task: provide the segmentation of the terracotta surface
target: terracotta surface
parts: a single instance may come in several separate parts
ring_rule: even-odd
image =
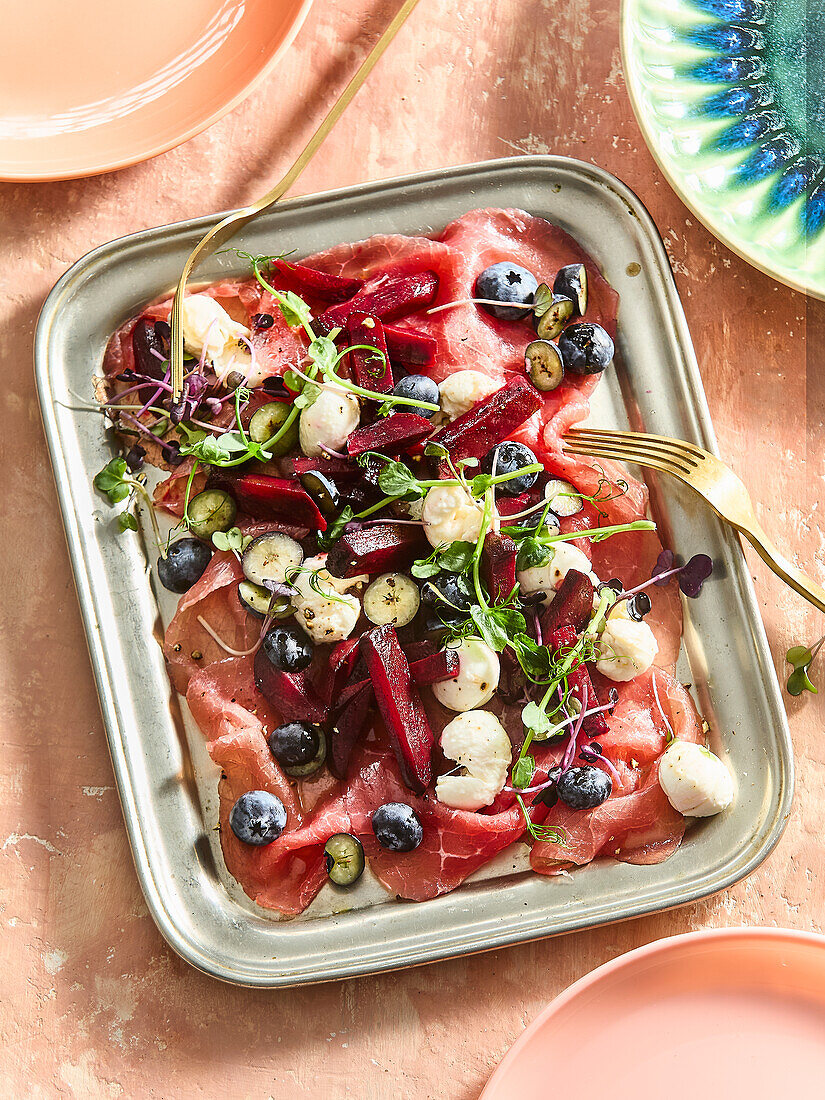
[[[822,702],[811,696],[788,703],[799,768],[794,814],[776,853],[750,880],[714,899],[651,919],[378,978],[275,994],[227,988],[199,975],[167,950],[148,916],[133,873],[85,649],[33,388],[30,345],[38,310],[53,281],[88,248],[137,229],[241,203],[261,193],[300,144],[397,5],[383,0],[331,0],[316,5],[287,60],[245,105],[181,148],[134,169],[74,183],[0,186],[0,346],[2,397],[2,722],[4,766],[0,794],[0,946],[4,991],[0,1013],[0,1078],[5,1096],[331,1098],[475,1099],[499,1057],[552,996],[598,964],[646,941],[695,928],[763,923],[822,931],[825,896],[825,757]],[[569,153],[615,171],[642,196],[662,230],[688,314],[722,450],[756,490],[766,528],[821,582],[825,573],[825,546],[819,530],[825,402],[825,309],[752,270],[709,237],[662,181],[638,134],[622,82],[616,0],[560,5],[544,0],[460,4],[425,0],[301,184],[303,192],[519,151]],[[757,590],[779,670],[788,645],[819,636],[823,620],[756,563]]]

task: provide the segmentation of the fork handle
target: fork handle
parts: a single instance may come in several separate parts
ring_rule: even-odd
[[[759,525],[753,522],[749,531],[738,527],[740,535],[744,536],[771,570],[793,589],[807,600],[819,610],[825,613],[825,589],[813,581],[781,554],[779,550]]]

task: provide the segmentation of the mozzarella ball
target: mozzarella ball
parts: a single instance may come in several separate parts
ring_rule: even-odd
[[[457,648],[459,663],[458,675],[452,679],[433,684],[432,691],[438,701],[451,710],[458,712],[465,712],[482,706],[492,698],[499,683],[500,669],[499,657],[481,638],[469,637],[462,640]]]
[[[441,737],[441,747],[445,756],[465,769],[465,775],[445,775],[438,778],[436,784],[436,797],[443,803],[457,809],[475,811],[492,803],[504,786],[512,759],[512,748],[508,735],[496,716],[486,711],[474,710],[457,716],[445,728]]]
[[[427,493],[422,511],[422,517],[425,535],[432,546],[447,545],[455,541],[477,542],[480,533],[483,516],[483,508],[481,504],[473,500],[461,485],[446,485],[432,487]]]
[[[230,371],[239,371],[251,386],[260,382],[257,372],[251,373],[252,358],[241,338],[250,339],[250,330],[232,318],[215,298],[204,294],[194,294],[184,297],[181,316],[185,349],[192,355],[200,357],[205,348],[207,358],[221,382]]]
[[[503,382],[479,371],[463,370],[449,375],[439,386],[441,411],[450,421],[466,413],[475,405],[502,387]]]
[[[671,805],[684,816],[701,817],[711,816],[729,807],[734,800],[734,786],[733,779],[726,765],[710,750],[698,744],[676,740],[672,742],[661,757],[659,765],[659,782]]]
[[[315,643],[333,643],[344,640],[352,634],[361,613],[361,600],[347,590],[369,580],[366,576],[342,579],[332,577],[325,568],[326,554],[304,560],[302,569],[293,580],[292,602],[296,609],[296,619]]]
[[[319,392],[313,403],[301,411],[299,421],[299,438],[302,451],[307,457],[322,457],[325,453],[324,448],[334,451],[342,450],[352,432],[358,427],[360,420],[360,406],[356,397],[348,393],[334,383],[327,382],[320,386]]]
[[[623,682],[631,680],[651,667],[658,652],[658,643],[652,630],[646,623],[612,615],[608,618],[599,642],[600,659],[596,663],[597,670],[608,678],[616,682]]]
[[[519,571],[517,575],[522,595],[527,595],[541,591],[545,593],[544,604],[550,603],[558,588],[569,570],[574,569],[590,577],[595,587],[600,582],[591,569],[591,563],[583,552],[568,542],[559,542],[548,546],[553,555],[547,564]]]

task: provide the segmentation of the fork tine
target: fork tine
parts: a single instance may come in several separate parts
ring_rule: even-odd
[[[573,439],[568,436],[563,442],[565,446],[577,453],[616,460],[634,462],[656,468],[678,475],[688,476],[693,472],[693,468],[679,456],[660,451],[655,451],[636,445],[631,445],[620,442],[590,442],[586,440]]]
[[[707,458],[706,452],[692,444],[685,441],[648,433],[587,428],[573,428],[566,435],[593,442],[621,442],[644,445],[679,457],[696,466]]]
[[[620,446],[607,446],[567,440],[564,443],[564,452],[605,459],[632,462],[664,472],[683,479],[687,479],[692,471],[688,468],[678,463],[668,456],[647,454],[636,448],[631,449]]]

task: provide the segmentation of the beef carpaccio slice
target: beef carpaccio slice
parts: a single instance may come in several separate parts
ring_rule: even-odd
[[[235,591],[242,571],[233,554],[217,553],[199,582],[182,599],[166,634],[165,649],[174,685],[183,693],[220,769],[221,841],[228,870],[258,904],[291,916],[304,910],[326,881],[323,845],[332,832],[350,831],[362,839],[372,872],[391,893],[419,901],[448,891],[525,833],[523,819],[513,795],[503,792],[492,806],[477,814],[440,805],[432,792],[414,796],[404,785],[379,720],[368,726],[350,761],[346,782],[326,772],[297,784],[287,779],[269,752],[266,736],[281,718],[255,688],[251,655],[230,656],[199,623],[200,616],[232,650],[244,655],[256,645],[260,624],[242,610]],[[567,846],[534,842],[530,861],[541,874],[581,865],[601,855],[639,864],[666,859],[681,841],[685,820],[671,809],[657,782],[657,766],[671,730],[679,737],[700,741],[703,732],[691,699],[671,674],[681,638],[681,606],[676,583],[648,590],[654,607],[647,619],[660,641],[656,669],[628,684],[614,685],[593,673],[600,698],[616,685],[620,697],[601,747],[621,776],[608,802],[590,812],[536,806],[533,819],[565,829]],[[560,265],[580,260],[587,264],[590,290],[588,316],[615,334],[616,295],[575,241],[554,225],[517,210],[478,210],[452,222],[437,239],[385,235],[334,247],[303,262],[318,270],[362,280],[367,291],[401,275],[433,270],[439,277],[438,305],[471,296],[478,271],[504,258],[520,263],[550,281]],[[561,522],[565,532],[642,518],[647,504],[645,488],[608,462],[596,464],[562,454],[560,437],[567,427],[588,415],[588,399],[599,377],[567,379],[515,436],[533,448],[552,476],[565,478],[592,500],[580,513]],[[438,348],[433,365],[422,369],[438,381],[460,369],[481,370],[502,384],[523,369],[523,351],[530,334],[524,323],[498,321],[477,307],[464,305],[431,315],[418,313],[394,323],[432,336]],[[304,340],[284,324],[273,299],[252,280],[227,282],[209,289],[237,319],[247,322],[251,313],[271,312],[277,323],[252,338],[267,373],[281,373],[304,356]],[[648,578],[661,548],[657,535],[633,533],[597,543],[579,542],[602,580],[617,576],[627,588]],[[228,813],[240,793],[261,787],[283,799],[288,815],[287,831],[273,844],[257,849],[238,842],[228,825]],[[424,823],[424,842],[415,852],[397,854],[378,846],[369,821],[376,806],[393,799],[412,803]],[[132,320],[112,338],[104,365],[109,376],[130,365]],[[161,504],[179,515],[188,467],[178,468],[156,494]],[[538,749],[539,777],[559,758],[560,748]],[[143,315],[166,319],[170,305],[161,302]],[[276,525],[247,525],[243,528],[255,534]]]

